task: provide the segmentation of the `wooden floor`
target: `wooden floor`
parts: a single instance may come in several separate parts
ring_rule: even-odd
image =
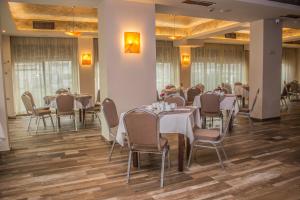
[[[125,182],[125,177],[127,166],[127,151],[117,147],[111,162],[107,161],[110,145],[101,138],[99,128],[96,124],[90,126],[86,129],[80,129],[79,133],[67,132],[57,134],[52,132],[51,128],[37,136],[28,136],[26,130],[27,121],[24,117],[9,121],[10,134],[13,148],[12,152],[0,154],[0,199],[53,199],[58,200],[75,199],[107,199],[112,200],[125,199],[129,200],[142,199],[157,199],[161,200],[186,199],[226,200],[231,199],[246,199],[281,200],[300,199],[300,103],[293,103],[289,112],[283,112],[280,120],[255,123],[251,129],[246,118],[236,118],[234,129],[226,140],[224,145],[230,161],[226,163],[226,169],[222,170],[218,164],[217,156],[214,150],[199,150],[193,160],[191,168],[181,172],[177,172],[177,136],[167,136],[171,142],[171,155],[172,167],[166,170],[166,186],[162,190],[159,186],[160,166],[160,157],[146,155],[142,155],[142,165],[140,170],[134,169],[130,185]]]

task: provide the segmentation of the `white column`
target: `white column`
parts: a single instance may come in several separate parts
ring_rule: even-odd
[[[6,151],[10,149],[9,146],[8,133],[7,114],[5,98],[4,78],[4,73],[2,63],[3,63],[2,54],[2,35],[1,16],[1,12],[0,15],[0,58],[0,151]]]
[[[251,106],[255,96],[257,89],[260,89],[260,93],[257,100],[254,110],[251,114],[251,118],[262,119],[260,120],[275,118],[280,117],[280,104],[281,82],[281,70],[282,48],[282,27],[281,23],[276,23],[275,19],[270,19],[266,20],[262,20],[256,21],[251,23],[250,30],[250,64],[249,71],[250,99],[250,106]]]
[[[95,84],[94,63],[93,61],[91,65],[82,65],[81,61],[81,57],[83,53],[90,53],[92,56],[92,61],[94,56],[93,53],[93,39],[91,38],[78,38],[78,53],[79,63],[80,69],[79,68],[80,87],[80,93],[85,93],[93,96],[94,99],[95,93]]]
[[[155,64],[156,60],[155,25],[155,8],[154,4],[133,2],[122,0],[102,0],[98,8],[99,26],[99,51],[100,73],[100,81],[101,99],[108,97],[115,101],[119,114],[133,108],[146,104],[150,104],[156,100],[156,75]],[[139,32],[141,40],[141,52],[137,54],[124,53],[124,32]],[[107,130],[102,119],[103,128],[102,133],[107,139]]]

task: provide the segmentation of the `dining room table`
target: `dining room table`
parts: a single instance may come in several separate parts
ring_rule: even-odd
[[[152,109],[148,109],[156,113],[159,117],[159,124],[160,133],[165,135],[170,134],[178,134],[178,171],[183,171],[184,167],[184,159],[185,161],[184,151],[186,151],[186,157],[187,159],[190,151],[190,144],[194,141],[194,137],[193,130],[195,126],[201,127],[201,121],[200,116],[199,109],[193,106],[188,106],[184,107],[179,107],[173,110],[167,111],[157,111]],[[123,119],[125,114],[126,113],[121,113],[119,120],[119,125],[117,130],[116,141],[122,146],[126,145],[125,144],[126,131]],[[133,164],[136,168],[138,166],[137,162],[137,155],[134,155]],[[147,109],[147,105],[141,108]]]
[[[80,122],[85,123],[85,114],[87,109],[94,107],[94,102],[92,96],[87,94],[72,94],[74,97],[74,110],[78,110],[79,112],[79,118]],[[51,96],[45,96],[44,99],[45,105],[49,106],[50,108],[57,109],[56,98],[59,95],[53,95]],[[58,118],[58,124],[60,127],[60,121]]]

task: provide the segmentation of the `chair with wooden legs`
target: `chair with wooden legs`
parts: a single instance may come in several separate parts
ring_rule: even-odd
[[[41,119],[43,120],[44,126],[45,127],[46,127],[46,123],[45,118],[50,118],[53,127],[54,129],[54,125],[53,120],[51,114],[51,110],[47,109],[40,109],[36,108],[33,102],[32,96],[28,95],[28,93],[23,93],[25,94],[22,94],[21,98],[25,107],[27,114],[30,115],[30,119],[28,125],[27,131],[31,132],[30,131],[30,128],[31,122],[33,118],[36,118],[37,122],[35,133],[37,134],[39,126],[40,120]]]
[[[230,124],[230,121],[233,115],[234,110],[236,101],[235,100],[230,111],[224,127],[223,129],[223,122],[219,129],[198,129],[194,130],[194,138],[195,138],[191,146],[189,158],[188,163],[188,167],[190,167],[193,152],[194,148],[202,147],[205,148],[211,148],[216,150],[219,161],[222,168],[224,169],[224,166],[222,158],[219,150],[221,149],[223,152],[225,159],[228,160],[227,154],[226,153],[224,149],[223,142],[228,132]]]
[[[169,149],[168,140],[162,137],[159,130],[159,116],[152,112],[146,110],[140,109],[134,109],[127,112],[124,116],[124,123],[126,130],[127,136],[127,140],[129,151],[128,167],[127,174],[127,183],[129,183],[130,177],[130,173],[132,157],[133,152],[139,155],[142,153],[153,154],[162,154],[161,167],[161,175],[160,186],[163,187],[164,185],[164,175],[165,161],[168,157],[168,163],[170,168]]]
[[[116,142],[116,130],[119,124],[119,119],[117,111],[116,106],[113,100],[107,98],[103,100],[102,105],[102,110],[106,121],[109,129],[109,136],[113,139],[113,143],[109,154],[108,160],[110,161]]]
[[[61,94],[56,97],[57,110],[56,111],[56,122],[57,132],[61,131],[60,130],[60,121],[61,117],[67,116],[71,116],[73,119],[74,127],[75,131],[78,131],[77,125],[76,114],[74,108],[74,96],[73,96],[69,94]]]

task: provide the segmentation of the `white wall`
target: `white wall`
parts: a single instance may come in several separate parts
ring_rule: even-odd
[[[81,63],[81,57],[82,53],[91,53],[92,55],[92,60],[93,58],[93,39],[91,38],[78,38],[78,56],[80,67],[79,71],[80,83],[80,93],[85,93],[93,96],[94,98],[95,94],[95,80],[94,67],[94,63],[91,64],[93,65],[86,66],[82,66]]]
[[[0,138],[0,151],[5,151],[9,150],[8,129],[7,118],[6,104],[5,99],[4,75],[2,63],[3,63],[2,54],[2,37],[1,32],[2,34],[1,23],[1,12],[0,14],[0,48],[1,46],[0,51],[0,136],[3,135],[4,135],[4,140],[1,140]]]

